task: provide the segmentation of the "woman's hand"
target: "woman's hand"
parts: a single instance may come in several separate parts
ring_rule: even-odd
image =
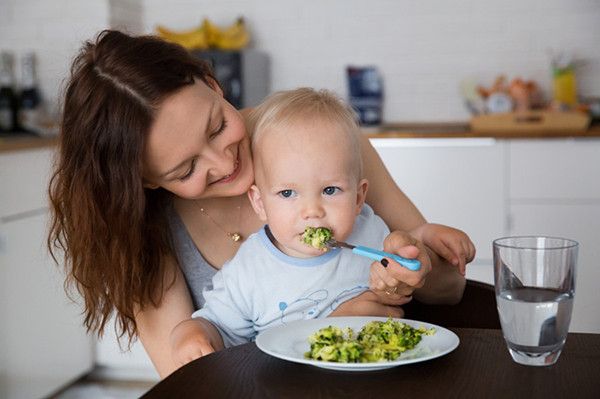
[[[397,254],[406,258],[417,259],[421,262],[421,268],[417,271],[412,271],[405,268],[391,259],[387,259],[387,268],[381,262],[375,262],[371,265],[370,284],[370,288],[379,298],[382,303],[388,305],[402,305],[409,302],[412,298],[413,292],[418,288],[423,287],[425,280],[431,269],[431,262],[427,252],[422,244],[408,233],[400,231],[394,231],[384,240],[384,250],[387,252]]]
[[[466,265],[473,260],[476,252],[474,245],[466,233],[460,230],[444,225],[430,223],[426,223],[410,232],[440,256],[456,267],[463,277],[466,272]]]
[[[171,333],[170,338],[171,352],[176,366],[180,367],[200,357],[205,356],[222,348],[222,341],[215,343],[213,339],[214,331],[218,336],[218,332],[210,322],[200,318],[191,318],[183,321],[176,326]]]

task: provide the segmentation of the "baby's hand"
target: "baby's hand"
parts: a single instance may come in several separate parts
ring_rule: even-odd
[[[209,354],[215,352],[215,349],[206,335],[200,319],[188,319],[178,324],[171,333],[170,337],[171,351],[173,359],[178,368],[198,358]]]
[[[460,274],[464,276],[466,271],[466,265],[473,260],[476,251],[474,245],[466,233],[462,231],[448,226],[438,224],[426,223],[411,232],[416,237],[435,252],[453,265],[458,267]]]

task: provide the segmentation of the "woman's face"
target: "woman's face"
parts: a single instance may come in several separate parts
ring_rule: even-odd
[[[158,111],[149,133],[144,153],[144,179],[146,187],[153,188],[161,187],[182,198],[195,199],[233,196],[242,194],[247,191],[254,179],[249,140],[241,114],[224,99],[220,90],[214,90],[198,79],[195,84],[187,86],[164,100]]]

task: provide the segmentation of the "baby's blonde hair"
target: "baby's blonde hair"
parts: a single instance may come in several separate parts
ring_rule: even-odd
[[[283,133],[287,131],[289,126],[297,123],[316,122],[327,122],[340,125],[349,143],[352,152],[351,157],[357,168],[357,178],[362,178],[362,166],[359,137],[359,128],[357,115],[347,104],[331,91],[325,90],[317,90],[310,88],[299,88],[297,89],[277,92],[269,96],[249,114],[249,128],[252,135],[252,144],[254,156],[256,157],[260,139],[266,131],[276,131]]]

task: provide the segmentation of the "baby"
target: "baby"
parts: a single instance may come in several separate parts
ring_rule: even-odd
[[[212,290],[204,291],[206,305],[191,316],[203,336],[195,340],[195,353],[187,354],[190,360],[222,348],[249,342],[262,330],[293,321],[328,316],[340,304],[368,290],[371,260],[356,255],[348,250],[332,249],[326,252],[303,243],[302,236],[307,227],[326,227],[336,239],[379,249],[390,230],[365,202],[368,184],[362,173],[358,125],[351,109],[329,92],[309,89],[298,89],[274,94],[253,111],[254,132],[252,145],[255,168],[255,182],[248,194],[254,210],[267,224],[243,243],[235,256],[214,276]],[[175,330],[173,336],[174,354],[190,350],[179,343]]]

